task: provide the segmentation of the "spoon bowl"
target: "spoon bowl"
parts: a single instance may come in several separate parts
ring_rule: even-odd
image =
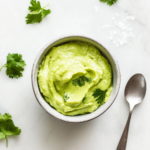
[[[136,105],[143,101],[144,98],[146,93],[146,81],[143,75],[141,74],[136,74],[132,76],[129,80],[127,84],[125,90],[125,94],[124,92],[126,99],[130,105]]]

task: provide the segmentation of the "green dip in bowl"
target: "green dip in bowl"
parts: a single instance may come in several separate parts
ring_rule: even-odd
[[[46,56],[42,62],[39,72],[38,77],[38,81],[41,93],[44,95],[45,100],[59,112],[65,115],[71,116],[84,114],[91,113],[97,109],[101,105],[107,102],[110,96],[112,89],[112,72],[111,67],[108,61],[100,52],[96,47],[88,43],[84,42],[76,41],[72,41],[52,48]]]

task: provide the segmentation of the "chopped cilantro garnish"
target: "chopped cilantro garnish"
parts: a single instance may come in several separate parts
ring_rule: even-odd
[[[80,76],[79,78],[72,80],[72,84],[75,86],[80,86],[80,87],[85,85],[85,82],[91,83],[92,81],[92,79],[84,76]]]
[[[8,141],[7,136],[10,135],[19,135],[21,133],[21,129],[20,129],[14,125],[14,122],[12,120],[11,115],[10,115],[6,113],[3,115],[0,114],[0,140],[4,138],[6,139],[6,145],[8,148]]]
[[[26,65],[24,61],[22,59],[22,55],[15,53],[17,54],[11,54],[9,53],[7,57],[7,63],[0,68],[0,72],[3,67],[4,67],[8,68],[6,70],[7,77],[8,76],[11,78],[18,78],[22,76],[22,72],[24,71],[24,66]]]
[[[40,23],[44,17],[51,13],[50,9],[45,9],[45,8],[48,4],[44,7],[42,9],[40,2],[35,0],[31,0],[30,4],[32,5],[28,7],[30,8],[28,8],[30,12],[26,17],[26,22],[27,24]]]
[[[96,89],[93,93],[92,97],[93,95],[95,99],[96,97],[96,100],[98,104],[102,103],[105,98],[105,96],[107,91],[103,91],[100,89]]]
[[[102,2],[106,3],[111,6],[112,5],[118,1],[116,0],[99,0]]]
[[[64,93],[64,102],[66,102],[69,98],[70,97],[66,94],[68,93]]]

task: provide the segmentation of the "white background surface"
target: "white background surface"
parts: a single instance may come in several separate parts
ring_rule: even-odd
[[[41,0],[42,7],[49,2],[48,8],[53,12],[45,18],[40,24],[26,25],[25,18],[28,12],[29,0],[6,0],[8,1],[0,0],[0,66],[6,63],[6,57],[8,53],[21,53],[27,65],[23,74],[23,77],[19,79],[11,79],[6,76],[4,68],[0,73],[0,112],[2,113],[7,112],[11,114],[16,126],[18,126],[22,129],[22,133],[18,136],[8,137],[9,145],[8,150],[92,150],[115,150],[119,141],[127,119],[129,108],[127,103],[124,98],[124,90],[126,83],[131,76],[136,73],[142,73],[145,77],[147,81],[147,94],[143,103],[136,107],[133,113],[131,122],[127,148],[127,150],[150,150],[150,95],[149,91],[150,73],[150,16],[150,0],[119,0],[116,4],[111,7],[96,0]],[[119,94],[115,102],[108,111],[101,116],[94,120],[89,122],[76,124],[72,123],[68,123],[58,120],[46,113],[46,112],[37,102],[34,96],[31,85],[31,71],[32,65],[37,54],[44,45],[50,41],[64,35],[71,35],[69,34],[80,35],[84,35],[100,41],[103,46],[105,47],[115,56],[119,63],[122,77],[122,81]],[[112,31],[118,32],[123,30],[116,26],[113,17],[117,21],[115,22],[124,21],[124,25],[129,25],[132,29],[133,37],[127,37],[127,43],[122,45],[117,46],[115,42],[118,38],[116,37],[112,40],[109,39]],[[0,150],[6,150],[5,140],[0,140]],[[134,16],[136,20],[124,20],[130,15]],[[104,29],[103,25],[112,25]]]

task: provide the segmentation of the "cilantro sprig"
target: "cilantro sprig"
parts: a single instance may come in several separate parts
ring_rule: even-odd
[[[96,97],[96,100],[98,104],[102,103],[105,98],[105,96],[107,91],[103,91],[100,89],[96,89],[93,93],[92,97],[93,95],[95,99]]]
[[[116,0],[99,0],[102,2],[106,3],[111,6],[112,5],[118,1]]]
[[[84,76],[80,76],[80,77],[73,80],[72,79],[72,84],[75,86],[80,86],[81,87],[85,85],[85,82],[88,82],[90,84],[92,81],[92,79]]]
[[[4,138],[6,139],[6,145],[8,148],[8,140],[7,136],[14,135],[19,135],[21,133],[21,129],[20,129],[14,125],[14,121],[13,123],[12,118],[10,114],[6,113],[3,115],[0,114],[0,140]]]
[[[44,8],[48,6],[48,4],[44,7],[42,9],[40,2],[35,0],[31,0],[30,4],[32,5],[28,7],[30,8],[28,8],[30,12],[26,17],[26,22],[27,24],[40,23],[44,17],[45,17],[52,12],[51,11],[50,9],[46,9]]]
[[[9,53],[7,57],[7,61],[5,65],[3,65],[0,69],[1,72],[2,68],[6,67],[7,68],[6,71],[6,75],[10,77],[11,78],[18,78],[22,76],[22,72],[24,71],[24,66],[26,66],[25,62],[22,60],[22,55],[15,53],[16,54],[11,54]]]

